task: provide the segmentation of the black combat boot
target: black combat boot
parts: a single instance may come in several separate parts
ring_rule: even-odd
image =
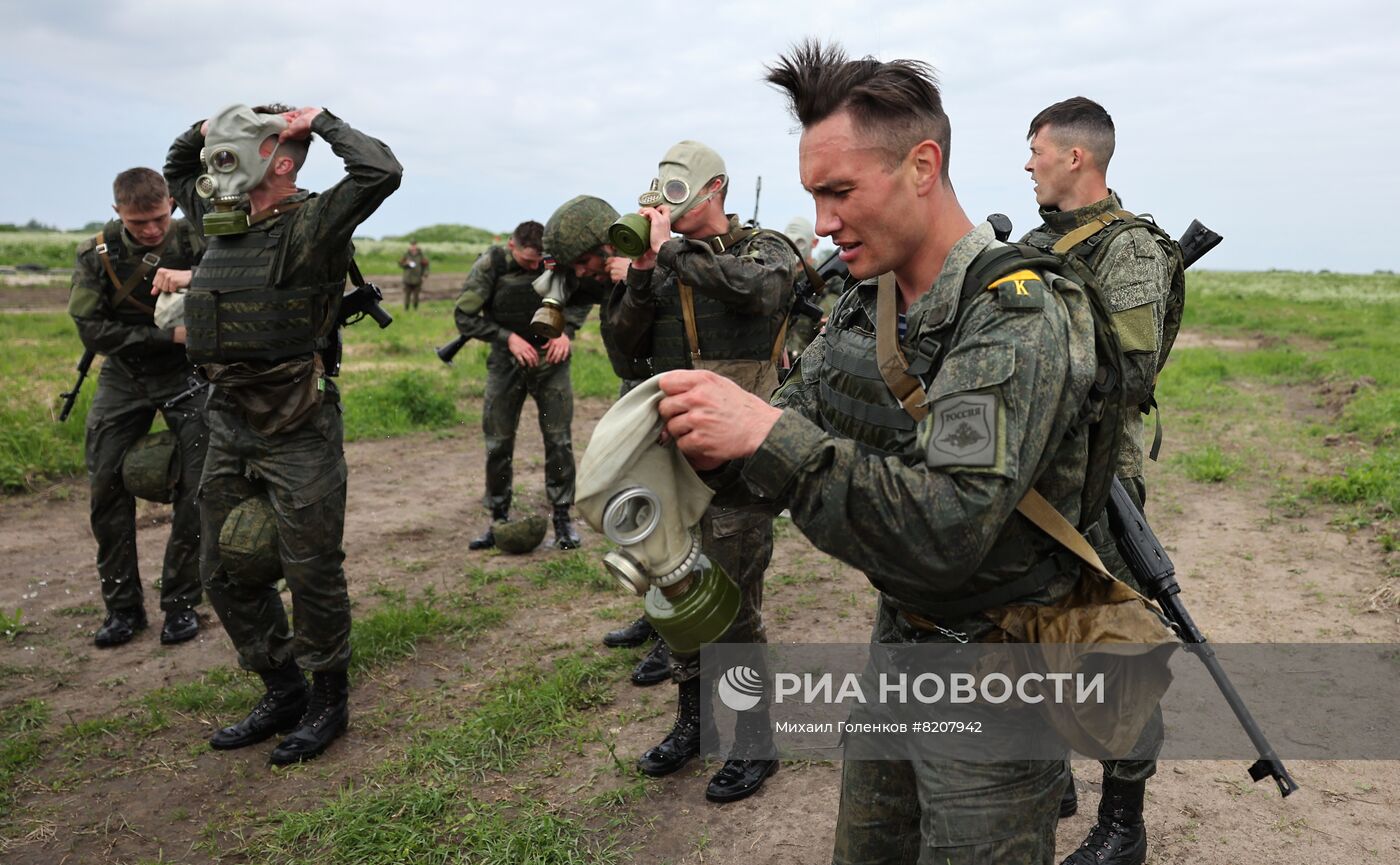
[[[671,675],[670,665],[671,661],[670,653],[665,641],[658,636],[652,648],[648,653],[635,667],[631,674],[631,681],[635,686],[644,687],[658,684],[670,679]]]
[[[348,725],[348,677],[345,671],[331,672],[313,672],[310,699],[299,725],[271,753],[270,762],[274,765],[287,765],[315,758],[325,751],[335,739],[345,732]]]
[[[640,646],[654,635],[655,631],[651,624],[644,618],[640,617],[627,625],[606,633],[602,639],[604,645],[611,648],[625,647],[629,648]]]
[[[103,624],[94,635],[94,645],[101,648],[118,646],[131,641],[136,633],[147,628],[147,619],[144,609],[138,607],[126,610],[114,610],[109,613]]]
[[[211,747],[218,750],[232,750],[261,742],[272,736],[292,730],[305,712],[308,701],[308,690],[303,674],[293,661],[273,671],[259,673],[267,690],[247,717],[237,723],[219,730],[209,740]]]
[[[1145,827],[1142,814],[1145,782],[1123,782],[1105,776],[1097,820],[1083,844],[1072,854],[1063,861],[1061,865],[1142,865],[1146,861],[1147,843]]]
[[[555,546],[561,550],[570,550],[579,548],[582,540],[573,527],[568,506],[555,506],[553,516],[553,523],[556,535]]]
[[[679,683],[677,711],[673,728],[660,743],[643,754],[638,763],[639,771],[651,777],[661,777],[675,772],[682,768],[694,757],[700,753],[701,739],[700,695],[701,682],[699,676]]]
[[[197,613],[192,609],[186,609],[167,613],[164,622],[160,636],[160,642],[167,645],[181,643],[192,639],[199,634],[199,623]]]
[[[504,522],[508,519],[509,505],[492,507],[492,522],[483,533],[469,542],[469,550],[487,549],[495,547],[494,527],[496,523]]]
[[[1065,819],[1073,816],[1077,813],[1078,801],[1072,771],[1067,770],[1067,784],[1060,801],[1059,808],[1059,819]]]
[[[722,804],[746,798],[759,790],[767,778],[778,770],[779,760],[766,758],[730,758],[709,781],[705,794],[707,800]],[[736,729],[735,754],[751,754],[772,753],[770,716],[766,707],[740,713]]]

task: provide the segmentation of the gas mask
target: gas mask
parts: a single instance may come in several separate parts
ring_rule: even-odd
[[[546,339],[555,339],[563,333],[565,322],[563,307],[568,300],[567,281],[566,275],[557,269],[552,259],[547,258],[544,264],[544,271],[532,283],[534,290],[543,300],[541,307],[535,312],[530,324],[531,332]]]
[[[209,236],[245,233],[248,229],[248,193],[263,181],[277,148],[264,157],[261,152],[262,143],[270,136],[275,136],[287,127],[287,121],[280,115],[260,114],[245,105],[235,105],[224,109],[209,120],[208,130],[200,157],[207,171],[196,180],[196,192],[213,205],[213,210],[205,214],[203,222],[204,233]]]
[[[644,597],[645,615],[674,651],[684,654],[697,652],[702,644],[718,640],[731,626],[738,612],[739,589],[723,570],[701,553],[697,526],[714,496],[675,446],[658,444],[662,423],[656,407],[664,396],[655,375],[625,395],[600,419],[578,470],[576,504],[584,519],[619,547],[604,556],[604,566],[628,589]]]
[[[673,224],[687,213],[716,195],[718,191],[707,191],[708,186],[715,177],[724,177],[724,186],[728,183],[725,164],[717,152],[702,143],[683,140],[668,151],[658,166],[658,176],[652,180],[650,188],[638,197],[640,207],[657,207],[663,204],[670,205],[670,218]],[[634,259],[644,254],[650,247],[650,224],[648,219],[640,214],[626,214],[613,223],[608,232],[609,242],[622,254]]]

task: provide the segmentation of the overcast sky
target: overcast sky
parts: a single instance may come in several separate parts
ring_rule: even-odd
[[[1030,181],[1024,171],[1028,119],[1049,103],[1080,94],[1102,102],[1117,125],[1117,149],[1108,178],[1130,209],[1151,212],[1175,236],[1196,216],[1227,238],[1204,264],[1217,269],[1396,270],[1400,198],[1400,3],[1352,0],[1302,3],[1184,0],[1169,3],[921,2],[854,3],[734,2],[678,3],[562,3],[335,2],[192,3],[187,0],[0,0],[0,222],[40,221],[72,228],[110,214],[110,178],[130,165],[160,166],[170,140],[190,123],[234,102],[321,105],[390,145],[406,169],[403,186],[360,231],[378,237],[444,221],[507,230],[523,219],[543,219],[575,193],[599,194],[622,210],[632,209],[667,147],[684,137],[701,140],[724,154],[732,180],[729,208],[750,217],[755,177],[763,176],[760,220],[777,229],[813,209],[798,181],[794,124],[780,95],[761,82],[764,66],[801,37],[837,38],[851,54],[923,59],[938,69],[953,130],[950,169],[962,203],[974,219],[1001,210],[1024,232],[1037,222]],[[301,183],[316,190],[336,182],[340,165],[324,146],[314,149]]]

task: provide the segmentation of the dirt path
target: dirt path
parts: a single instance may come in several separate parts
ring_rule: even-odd
[[[518,606],[508,619],[466,647],[430,644],[415,658],[376,672],[352,696],[358,720],[350,735],[307,772],[268,774],[261,749],[214,755],[201,741],[220,718],[183,717],[142,745],[144,767],[112,765],[92,782],[64,787],[65,767],[42,763],[38,775],[55,788],[42,796],[27,787],[15,811],[23,829],[0,857],[14,863],[133,861],[165,856],[167,861],[226,861],[201,842],[208,820],[246,820],[282,807],[304,809],[401,745],[412,695],[448,691],[465,700],[523,655],[590,648],[602,631],[632,615],[637,602],[619,593],[563,598],[539,588],[539,601]],[[1216,641],[1398,642],[1400,623],[1395,611],[1366,612],[1366,600],[1383,568],[1376,544],[1328,524],[1332,514],[1318,506],[1302,516],[1278,519],[1267,507],[1268,490],[1250,485],[1202,486],[1156,469],[1151,477],[1155,524],[1170,546],[1196,617]],[[99,653],[89,642],[100,617],[83,485],[69,482],[34,495],[0,499],[0,610],[22,609],[30,629],[12,642],[0,641],[0,708],[41,697],[62,724],[123,712],[134,696],[234,663],[230,646],[216,620],[206,617],[200,639],[184,646],[161,648],[154,627],[129,646]],[[1270,786],[1249,784],[1243,762],[1168,762],[1149,786],[1150,863],[1400,862],[1400,762],[1314,762],[1290,764],[1303,790],[1283,802]],[[549,559],[546,550],[521,560],[469,554],[465,542],[482,527],[480,430],[464,427],[451,437],[428,435],[352,444],[346,569],[359,610],[373,608],[376,589],[462,588],[469,567],[515,567]],[[647,786],[648,796],[635,805],[634,862],[821,863],[831,854],[840,767],[832,764],[786,765],[757,798],[722,809],[702,800],[708,769],[698,766]],[[868,637],[873,594],[860,574],[812,550],[792,526],[782,523],[765,606],[772,640],[864,642]],[[628,759],[655,742],[669,725],[672,695],[666,688],[635,690],[618,674],[612,704],[598,710],[621,758]],[[573,779],[612,771],[602,743],[559,755],[560,768],[535,795],[574,801]],[[517,485],[525,505],[543,511],[543,462],[531,406],[526,408],[517,458]],[[147,611],[159,620],[149,581],[157,572],[167,526],[162,508],[142,508],[141,565],[148,581]],[[1099,769],[1078,764],[1082,814],[1061,824],[1061,855],[1085,836],[1097,796]],[[575,446],[580,455],[605,404],[592,402],[575,411]],[[599,550],[601,540],[581,525],[586,550]]]

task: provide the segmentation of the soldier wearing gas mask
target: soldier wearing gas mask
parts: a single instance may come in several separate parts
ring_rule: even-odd
[[[241,748],[290,731],[270,754],[275,765],[318,757],[347,727],[351,620],[342,546],[347,478],[339,393],[331,377],[338,371],[340,309],[347,276],[353,269],[351,235],[401,183],[402,168],[386,145],[358,131],[325,109],[234,105],[181,133],[168,152],[165,175],[179,204],[192,218],[201,217],[209,248],[188,288],[185,312],[189,355],[213,386],[208,402],[209,450],[201,487],[202,575],[207,593],[238,653],[241,666],[260,675],[268,690],[246,718],[215,733],[209,743],[216,749]],[[265,496],[275,518],[277,565],[228,567],[219,538],[237,540],[247,518],[223,531],[231,514],[251,496]],[[320,195],[298,188],[296,181],[315,133],[344,161],[346,176]],[[295,632],[290,626],[275,584],[283,576],[292,594]],[[313,674],[309,689],[302,671]]]
[[[728,177],[724,162],[715,150],[692,140],[674,145],[661,160],[651,190],[639,197],[640,213],[622,218],[609,233],[615,247],[634,258],[624,286],[617,289],[609,320],[620,348],[634,358],[649,358],[654,372],[691,368],[713,370],[766,400],[777,385],[776,363],[782,351],[794,280],[800,264],[786,238],[747,227],[723,209]],[[761,613],[763,574],[772,556],[772,516],[760,510],[710,506],[701,521],[701,548],[740,586],[743,603],[727,642],[766,642]],[[671,733],[639,759],[640,770],[659,777],[677,771],[700,751],[698,652],[673,656],[672,676],[679,686],[677,717]],[[730,802],[754,793],[777,767],[776,760],[728,760],[707,786],[707,799]],[[742,738],[768,735],[768,730],[738,730]]]
[[[519,224],[505,246],[492,246],[474,264],[457,302],[453,317],[463,337],[479,339],[490,344],[483,412],[483,429],[486,445],[486,502],[493,523],[468,545],[472,550],[496,547],[495,526],[509,519],[513,485],[513,453],[521,412],[527,394],[534,399],[546,452],[546,495],[552,507],[557,549],[576,549],[581,543],[571,521],[576,468],[571,439],[573,395],[570,371],[572,339],[585,320],[592,303],[582,299],[565,307],[560,289],[539,291],[536,282],[550,282],[551,273],[543,270],[542,236],[545,227],[533,220]],[[558,312],[547,319],[539,314]]]
[[[649,358],[633,358],[618,346],[609,317],[614,298],[614,287],[624,282],[630,265],[629,259],[615,252],[608,239],[608,229],[618,218],[618,212],[602,198],[580,195],[563,204],[551,215],[544,228],[543,240],[546,262],[552,262],[551,278],[557,286],[545,290],[558,296],[554,303],[600,303],[601,336],[613,370],[620,380],[619,397],[624,396],[651,375]],[[632,671],[631,680],[635,685],[648,687],[670,679],[670,656],[666,646],[646,619],[640,618],[605,635],[602,642],[609,647],[637,647],[655,638],[654,646]]]
[[[184,219],[172,219],[172,201],[165,180],[150,168],[133,168],[118,174],[113,185],[116,216],[78,250],[68,308],[85,348],[105,356],[87,419],[85,451],[90,481],[91,526],[98,545],[97,564],[107,616],[93,639],[98,648],[128,643],[147,624],[137,558],[134,496],[139,494],[175,505],[162,573],[160,606],[166,614],[160,640],[168,645],[193,639],[200,629],[194,608],[200,599],[199,564],[199,513],[195,497],[204,460],[206,430],[202,412],[191,402],[165,411],[161,405],[185,389],[192,369],[184,348],[185,328],[159,328],[152,293],[157,286],[183,287],[205,246],[196,228]],[[170,432],[159,435],[153,491],[134,490],[122,480],[127,455],[148,430],[157,411],[161,410]]]

